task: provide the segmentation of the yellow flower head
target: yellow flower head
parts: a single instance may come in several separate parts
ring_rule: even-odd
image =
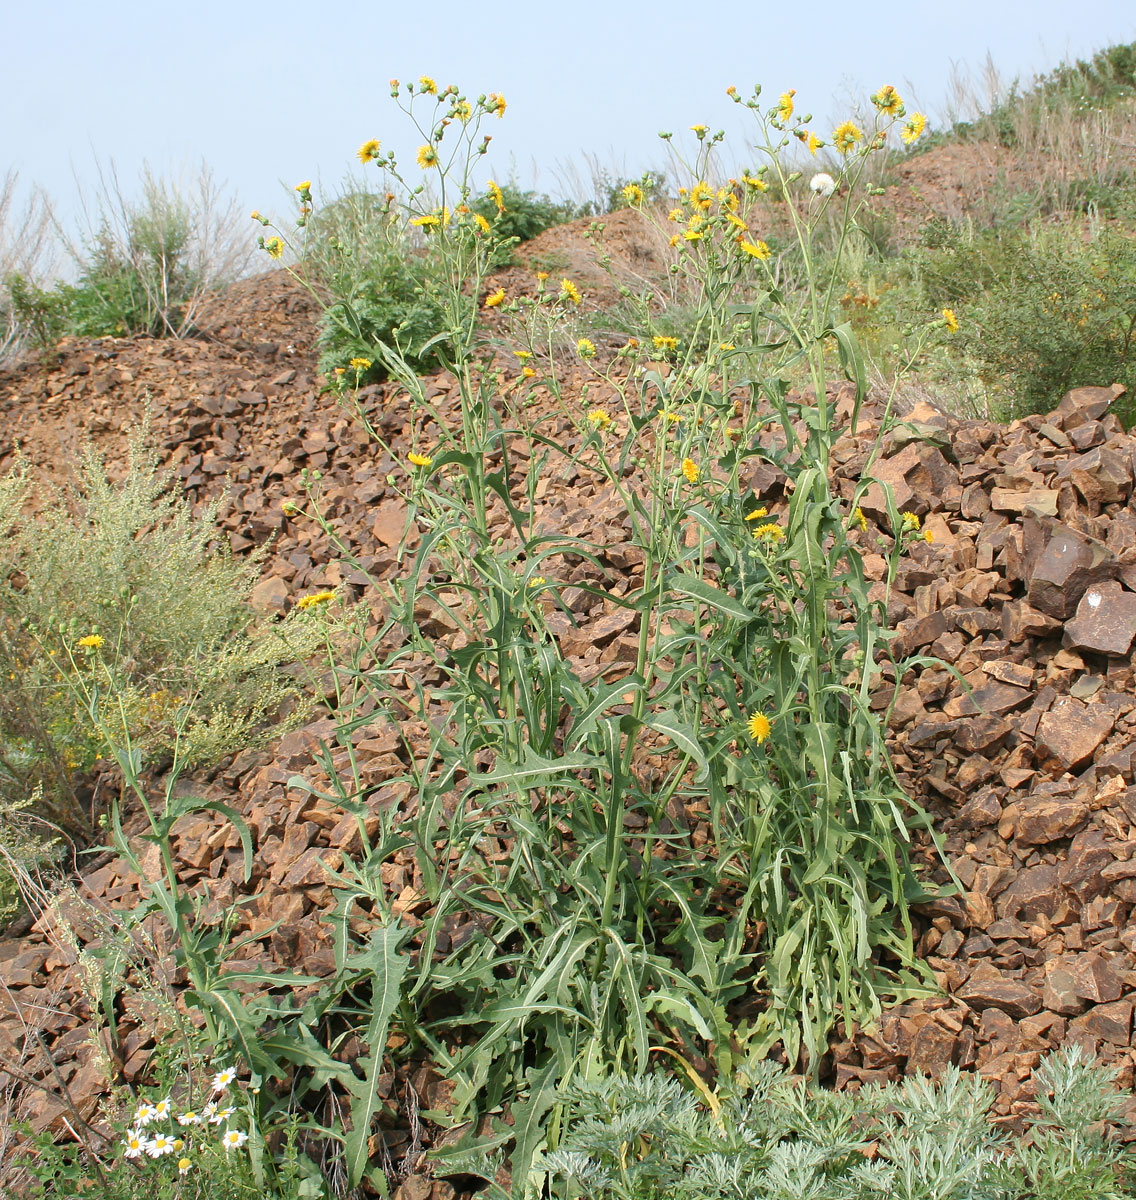
[[[471,118],[473,111],[472,107],[467,100],[462,99],[454,101],[453,110],[454,115],[464,123]]]
[[[780,95],[776,111],[776,116],[779,121],[784,122],[788,122],[792,116],[794,109],[794,103],[795,89],[791,89]]]
[[[367,140],[357,151],[357,156],[363,165],[374,160],[379,157],[381,147],[379,141],[375,139]]]
[[[437,95],[437,83],[430,77],[424,75],[419,78],[420,91],[425,94],[433,95]]]
[[[756,191],[763,192],[768,190],[768,185],[764,180],[759,177],[743,173],[742,178],[742,182],[750,189]]]
[[[500,187],[493,179],[487,181],[486,188],[493,199],[495,205],[499,213],[505,212],[506,210],[502,191]]]
[[[739,246],[744,253],[760,260],[768,260],[771,256],[771,250],[763,240],[751,241],[739,236],[737,240]]]
[[[747,722],[747,730],[752,739],[759,745],[771,735],[771,723],[768,717],[758,710],[750,716]]]
[[[97,650],[105,644],[105,640],[99,635],[95,634],[91,634],[79,639],[77,645],[85,649]]]
[[[655,335],[652,339],[653,344],[656,349],[665,353],[669,352],[673,352],[677,350],[678,342],[677,338],[672,336]]]
[[[690,202],[696,208],[705,210],[710,208],[714,195],[714,191],[705,181],[699,181],[690,192]]]
[[[310,191],[311,184],[311,180],[305,180],[296,185],[295,186],[294,190],[301,194]]]
[[[522,370],[521,374],[523,378],[531,378],[535,376],[535,371],[532,367],[526,366]]]
[[[905,122],[901,135],[903,141],[909,145],[917,141],[924,131],[926,126],[926,117],[923,113],[915,112]]]
[[[910,511],[905,511],[901,513],[902,529],[906,532],[917,532],[921,527],[921,521],[918,515]]]
[[[523,361],[530,359],[532,357],[532,353],[527,350],[516,350],[512,353],[519,359]]]
[[[484,307],[489,308],[500,306],[505,299],[505,288],[502,286],[487,296],[484,302]]]
[[[487,99],[489,111],[494,112],[497,117],[501,119],[504,115],[507,107],[506,101],[503,95],[496,93],[490,93]]]
[[[336,592],[332,590],[318,592],[302,597],[297,602],[297,608],[304,610],[312,609],[320,606],[329,603],[336,598]]]
[[[942,311],[942,318],[947,331],[952,334],[958,332],[959,324],[956,316],[953,310],[945,307]]]
[[[806,138],[806,145],[811,154],[815,156],[817,152],[824,144],[820,138],[813,132],[809,131]]]
[[[844,122],[835,129],[833,135],[833,144],[840,153],[846,155],[852,151],[863,138],[863,134],[859,127],[849,120]]]
[[[933,532],[929,529],[923,530],[923,539],[925,543],[930,544],[934,542]]]
[[[867,519],[861,507],[857,506],[854,510],[853,515],[854,522],[859,528],[861,532],[867,532]]]
[[[664,410],[660,412],[659,416],[664,420],[670,424],[677,424],[683,420],[682,414],[676,412]]]
[[[428,232],[441,225],[441,218],[435,214],[425,214],[412,218],[409,222],[410,225],[423,228]]]
[[[278,260],[282,257],[284,250],[284,244],[281,238],[274,236],[265,240],[264,244],[264,248],[271,258]]]
[[[733,211],[726,211],[724,215],[729,223],[736,229],[742,232],[748,231],[748,226],[745,221],[740,218]]]
[[[479,213],[473,213],[473,220],[476,227],[482,234],[489,234],[491,231],[491,226],[484,216]]]
[[[762,506],[747,514],[744,519],[747,521],[757,520],[763,518],[768,515],[768,511],[766,507]]]
[[[368,370],[373,364],[371,359],[363,357],[353,357],[349,362],[349,366],[359,372]]]
[[[779,542],[784,540],[785,536],[785,531],[778,523],[768,523],[759,526],[753,530],[753,537],[774,542]]]
[[[896,118],[902,116],[904,112],[904,104],[893,85],[886,85],[870,97],[872,104],[881,112],[888,116]]]
[[[622,190],[622,194],[627,203],[633,205],[642,205],[644,198],[643,190],[640,185],[633,183],[628,183]]]
[[[417,153],[417,163],[422,169],[435,168],[439,166],[439,160],[436,148],[431,144],[427,144],[420,147]]]
[[[682,220],[684,215],[682,208],[674,208],[668,212],[668,220],[675,222]]]
[[[693,484],[697,483],[699,478],[699,467],[691,458],[683,458],[681,465],[681,470],[688,483]]]
[[[299,507],[294,501],[288,500],[284,500],[281,504],[281,509],[286,516],[291,517],[298,515],[301,511]]]
[[[539,575],[534,575],[528,582],[528,588],[537,588],[547,583],[546,577]]]
[[[579,338],[576,344],[577,353],[584,359],[591,359],[595,357],[596,353],[596,348],[594,342],[587,338]]]
[[[424,469],[430,467],[433,462],[433,457],[413,451],[408,454],[408,460],[413,466]]]
[[[575,284],[570,280],[566,278],[561,280],[560,293],[560,297],[569,301],[574,304],[579,304],[581,300],[581,294]]]
[[[190,1170],[192,1165],[191,1160],[185,1157],[181,1157],[177,1163],[177,1167],[179,1175],[185,1175]]]
[[[600,408],[591,409],[587,414],[587,420],[592,426],[601,432],[605,431],[612,423],[612,419],[606,411]]]

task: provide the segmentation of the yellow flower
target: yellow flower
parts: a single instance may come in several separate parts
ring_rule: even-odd
[[[259,221],[263,221],[264,219],[258,210],[253,209],[250,214],[250,218]]]
[[[542,284],[549,278],[549,272],[545,271],[537,271],[535,277],[539,283]]]
[[[622,190],[622,194],[625,200],[630,204],[635,205],[639,205],[643,203],[644,197],[643,191],[640,185],[633,183],[628,183]]]
[[[906,532],[915,532],[919,530],[921,526],[921,521],[918,515],[910,511],[904,511],[901,513],[902,529]]]
[[[594,358],[596,354],[596,348],[594,342],[587,338],[579,338],[576,344],[577,351],[581,358],[588,359]]]
[[[684,215],[682,208],[674,208],[668,212],[668,220],[675,222],[682,220]]]
[[[655,335],[652,339],[653,344],[656,349],[665,353],[677,351],[678,341],[676,337],[670,336]]]
[[[530,579],[527,586],[530,588],[536,588],[544,585],[547,581],[546,577],[537,574]]]
[[[284,244],[281,238],[277,237],[272,237],[265,240],[264,244],[264,248],[271,258],[279,260],[282,256],[284,251]]]
[[[413,218],[409,222],[410,225],[424,228],[428,231],[440,225],[441,221],[440,217],[434,214],[424,214]]]
[[[505,288],[502,286],[492,293],[487,296],[484,302],[484,308],[493,308],[499,306],[505,299]]]
[[[886,85],[870,97],[871,101],[880,112],[892,117],[903,116],[904,104],[893,85]]]
[[[522,370],[521,374],[523,378],[531,378],[535,375],[535,371],[532,367],[525,366]]]
[[[742,177],[742,181],[749,189],[761,192],[768,190],[768,185],[762,178],[743,173]]]
[[[699,208],[704,210],[710,208],[714,195],[714,191],[705,181],[699,181],[691,191],[690,196],[691,203],[695,208]]]
[[[684,231],[682,235],[683,240],[692,242],[702,239],[704,235],[700,228],[696,227],[692,227]]]
[[[105,644],[105,640],[99,635],[95,634],[90,634],[78,640],[78,646],[87,649],[97,650]]]
[[[473,220],[478,230],[485,235],[491,233],[491,226],[484,216],[479,213],[473,213]]]
[[[301,510],[292,500],[284,500],[281,504],[281,509],[286,516],[291,517],[299,514]]]
[[[315,593],[302,597],[297,602],[297,608],[304,610],[312,609],[324,604],[329,603],[336,598],[336,592],[332,590]]]
[[[863,533],[867,531],[867,519],[861,507],[857,506],[854,510],[853,515],[853,519],[855,523]]]
[[[675,234],[670,237],[668,244],[672,247],[675,247],[680,245],[683,239],[679,234]]]
[[[494,180],[491,179],[486,182],[486,188],[492,198],[499,213],[505,212],[506,210],[502,191],[500,187]]]
[[[956,316],[953,310],[945,307],[942,311],[942,318],[948,332],[952,334],[958,332],[959,324]]]
[[[901,134],[902,140],[909,145],[917,141],[924,131],[926,126],[926,117],[923,113],[914,112],[905,123]]]
[[[759,711],[751,714],[747,722],[747,729],[751,737],[759,745],[771,735],[771,722],[766,715]]]
[[[429,77],[424,75],[419,79],[420,91],[424,94],[437,95],[437,86],[435,81]]]
[[[727,95],[732,97],[736,95],[737,90],[736,85],[731,85],[727,87],[726,92]]]
[[[923,539],[925,543],[930,544],[934,543],[934,537],[932,532],[929,528],[923,531]]]
[[[516,350],[513,352],[516,357],[522,361],[530,359],[532,356],[532,352],[525,350]]]
[[[310,190],[311,184],[311,180],[305,180],[295,186],[294,190],[301,194]]]
[[[565,278],[561,280],[560,294],[561,298],[569,300],[574,304],[580,303],[581,299],[581,295],[575,284],[570,280]]]
[[[680,422],[684,419],[680,413],[665,410],[660,412],[660,417],[672,425]]]
[[[699,467],[691,458],[683,458],[681,465],[681,470],[688,483],[693,484],[697,483],[699,478]]]
[[[185,1175],[190,1170],[192,1165],[191,1160],[185,1157],[183,1157],[178,1160],[177,1167],[179,1175]]]
[[[587,414],[587,419],[595,428],[601,432],[605,431],[611,425],[612,419],[606,411],[600,408],[591,409]]]
[[[381,147],[379,140],[373,139],[367,141],[361,146],[357,152],[357,156],[363,165],[378,158]]]
[[[748,225],[732,211],[726,211],[725,216],[728,222],[741,232],[748,232]]]
[[[768,515],[768,511],[766,507],[763,506],[758,508],[746,515],[745,520],[748,521],[761,519]]]
[[[806,142],[807,147],[811,154],[815,156],[818,150],[824,144],[821,140],[815,133],[810,131],[807,135]]]
[[[490,93],[487,99],[489,111],[493,111],[498,118],[503,118],[507,107],[506,101],[503,95],[496,93]]]
[[[778,105],[776,111],[777,119],[782,122],[788,122],[792,116],[794,109],[794,103],[795,89],[791,89],[780,95]]]
[[[366,371],[373,365],[371,359],[363,357],[353,357],[349,362],[349,366],[357,371]]]
[[[724,342],[719,344],[719,350],[725,352],[734,351],[736,348],[735,344],[728,342]]]
[[[432,144],[427,144],[420,147],[417,153],[417,162],[420,167],[425,169],[430,168],[434,168],[440,165],[436,148]]]
[[[833,135],[833,143],[840,154],[848,155],[863,138],[863,132],[850,120],[844,122],[835,129]]]
[[[424,469],[430,467],[433,462],[433,457],[413,451],[408,454],[408,460],[413,466]]]
[[[777,523],[769,523],[756,527],[753,532],[754,537],[776,542],[784,541],[785,535],[785,531]]]
[[[760,240],[752,242],[741,237],[737,239],[739,247],[747,254],[760,260],[768,260],[771,256],[771,250],[765,242]]]

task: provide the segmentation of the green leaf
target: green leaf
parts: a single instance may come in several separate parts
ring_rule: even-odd
[[[718,611],[741,620],[749,621],[758,620],[757,614],[724,591],[694,576],[678,573],[668,576],[667,583],[672,591],[699,601]]]

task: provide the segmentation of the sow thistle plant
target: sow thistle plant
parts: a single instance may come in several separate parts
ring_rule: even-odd
[[[723,1078],[780,1048],[788,1064],[818,1072],[832,1032],[872,1022],[883,1000],[911,996],[929,984],[913,953],[909,905],[924,894],[911,865],[911,830],[926,820],[897,785],[870,699],[876,655],[885,649],[882,606],[870,603],[858,545],[866,478],[850,507],[831,490],[827,469],[839,428],[827,385],[837,372],[851,379],[851,427],[867,392],[863,364],[848,326],[832,324],[833,288],[817,276],[812,243],[828,205],[840,202],[849,220],[862,167],[903,114],[891,91],[882,92],[875,128],[834,131],[842,165],[836,187],[807,189],[785,155],[795,140],[814,151],[821,145],[787,92],[769,112],[751,98],[764,164],[725,187],[710,184],[709,156],[722,138],[700,126],[692,179],[669,214],[678,261],[698,300],[688,330],[632,337],[609,364],[592,339],[561,335],[583,297],[574,281],[539,275],[534,296],[515,299],[485,281],[496,250],[494,224],[468,212],[474,167],[489,145],[479,126],[504,106],[420,83],[391,89],[424,138],[417,186],[370,142],[362,149],[401,185],[385,219],[421,229],[438,261],[435,298],[447,317],[429,344],[458,385],[458,404],[445,412],[396,341],[365,350],[399,383],[414,432],[409,445],[393,444],[345,374],[339,394],[390,458],[409,522],[394,578],[373,582],[387,613],[377,632],[358,625],[351,660],[338,663],[338,732],[322,756],[332,789],[324,797],[381,827],[337,873],[337,989],[365,1051],[335,1082],[350,1112],[342,1139],[349,1185],[373,1172],[368,1146],[392,1027],[404,1053],[427,1053],[452,1084],[450,1119],[510,1111],[446,1156],[451,1168],[493,1175],[486,1156],[508,1144],[515,1195],[541,1185],[533,1155],[558,1137],[565,1083],[645,1071],[654,1050],[666,1050],[692,1074],[699,1055]],[[545,528],[537,505],[543,479],[564,464],[591,473],[620,500],[642,568],[619,593],[607,585],[606,546]],[[560,591],[579,566],[592,572],[574,585],[629,613],[634,659],[608,677],[564,657],[550,615],[576,620]],[[374,813],[350,735],[383,714],[402,734],[409,803]],[[777,281],[785,267],[764,226],[772,189],[794,234],[803,303],[791,303]],[[393,855],[414,852],[421,926],[402,924],[387,882]],[[603,407],[564,394],[562,349],[618,398]],[[537,363],[576,440],[529,416],[526,401]],[[784,473],[783,499],[767,507],[745,482],[756,459]],[[511,355],[480,324],[486,310],[505,313],[523,345]],[[890,499],[892,568],[910,541]],[[309,511],[336,537],[319,512],[318,483],[308,479]],[[812,394],[790,394],[787,372],[809,378]],[[705,845],[692,836],[700,818],[711,832]],[[440,614],[442,634],[422,614]]]

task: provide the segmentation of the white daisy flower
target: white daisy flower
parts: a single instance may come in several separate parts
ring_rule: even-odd
[[[180,1125],[184,1126],[188,1126],[200,1124],[202,1120],[202,1116],[195,1111],[189,1110],[179,1114],[177,1119]]]
[[[209,1118],[209,1122],[216,1125],[226,1121],[232,1116],[235,1110],[232,1106],[215,1111]]]
[[[217,1106],[215,1102],[210,1101],[205,1105],[201,1111],[200,1116],[202,1120],[212,1121],[217,1110]]]
[[[157,1120],[162,1119],[169,1119],[172,1114],[172,1106],[170,1098],[168,1097],[159,1101],[152,1105],[153,1113],[153,1119]]]
[[[812,177],[809,184],[811,190],[823,197],[827,197],[833,194],[836,189],[836,182],[830,174],[821,172]]]
[[[230,1129],[225,1132],[221,1139],[222,1144],[227,1150],[241,1147],[247,1140],[247,1134],[241,1130]]]
[[[124,1153],[124,1158],[138,1158],[145,1150],[146,1141],[140,1130],[133,1128],[127,1131],[123,1139]]]
[[[134,1116],[134,1122],[136,1126],[145,1127],[155,1119],[155,1110],[153,1106],[147,1103],[143,1103],[137,1110]]]
[[[179,1160],[177,1165],[179,1175],[186,1175],[192,1166],[191,1161],[187,1158],[184,1157]]]
[[[218,1072],[215,1076],[212,1082],[212,1088],[215,1093],[227,1089],[236,1077],[236,1070],[230,1067],[227,1067]]]
[[[145,1145],[146,1152],[150,1157],[156,1158],[173,1152],[173,1139],[164,1134],[159,1134]]]

